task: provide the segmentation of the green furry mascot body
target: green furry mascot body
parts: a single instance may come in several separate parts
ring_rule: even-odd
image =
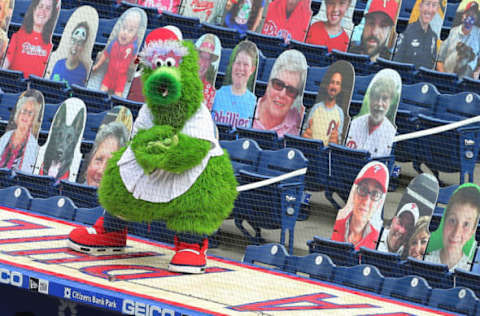
[[[83,250],[78,245],[89,248],[100,246],[105,248],[118,246],[103,240],[109,234],[127,234],[121,223],[119,229],[107,224],[107,217],[118,223],[163,220],[167,226],[178,233],[175,239],[176,253],[168,269],[179,272],[202,273],[205,267],[206,236],[215,232],[230,213],[237,195],[236,182],[228,155],[220,147],[215,137],[215,128],[209,112],[202,103],[203,98],[201,81],[198,75],[198,55],[192,43],[170,39],[169,29],[161,28],[150,33],[140,57],[143,68],[142,78],[146,103],[140,111],[134,126],[133,137],[129,145],[114,153],[108,164],[98,190],[99,201],[106,211],[105,223],[96,223],[94,227],[99,237],[98,229],[102,230],[103,238],[87,236],[71,233],[70,242],[75,250]]]

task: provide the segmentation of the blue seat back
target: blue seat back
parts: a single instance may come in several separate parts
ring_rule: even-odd
[[[80,98],[85,104],[87,108],[87,112],[101,112],[110,110],[112,106],[110,97],[107,92],[100,91],[100,90],[85,88],[75,84],[71,85],[72,92],[72,96]]]
[[[372,265],[366,264],[361,264],[350,267],[336,267],[333,281],[341,284],[377,293],[381,291],[384,281],[384,277],[381,273],[378,268]]]
[[[390,297],[403,299],[417,303],[425,305],[428,301],[430,297],[432,289],[424,278],[417,276],[406,276],[399,278],[385,278],[381,293],[383,295],[390,296]]]
[[[421,276],[427,280],[430,286],[437,288],[450,288],[454,286],[453,278],[453,274],[449,272],[448,266],[445,264],[434,263],[416,259],[409,257],[404,264],[408,267],[406,268],[408,274]]]
[[[250,128],[240,127],[236,127],[236,132],[239,138],[247,138],[255,140],[262,150],[275,150],[280,148],[280,142],[278,136],[276,132],[272,130],[261,130]]]
[[[336,265],[332,261],[329,256],[319,253],[314,253],[303,256],[296,256],[292,255],[287,258],[285,265],[285,270],[289,272],[296,273],[302,273],[307,275],[312,278],[319,279],[327,281],[331,281],[334,277],[336,270]]]
[[[52,216],[69,220],[73,220],[75,216],[76,207],[72,200],[66,197],[57,196],[53,196],[48,198],[33,198],[31,203],[30,210],[33,211]]]
[[[440,289],[434,288],[433,290],[428,304],[433,307],[439,308],[457,313],[468,315],[477,315],[479,306],[479,300],[475,294],[471,289],[462,287],[457,287],[453,288],[445,289]]]
[[[87,117],[84,131],[83,138],[88,141],[94,141],[98,132],[100,125],[105,117],[106,113],[107,114],[107,111],[102,112],[98,113],[92,112],[87,112]]]
[[[340,266],[354,266],[359,263],[359,259],[358,252],[354,250],[354,245],[348,242],[344,242],[334,241],[324,237],[314,236],[314,240],[309,240],[307,243],[309,249],[309,253],[321,253],[329,256],[335,265]]]
[[[235,172],[237,172],[241,169],[253,171],[257,171],[258,161],[260,157],[261,150],[257,143],[254,140],[241,138],[242,139],[227,141],[220,141],[221,147],[227,150],[229,154],[231,162]]]
[[[359,254],[361,258],[361,262],[367,264],[373,265],[377,267],[384,277],[400,277],[406,275],[405,267],[401,264],[403,263],[401,259],[399,254],[395,253],[385,252],[372,249],[364,247],[360,247]]]
[[[80,222],[86,224],[92,225],[96,222],[99,217],[103,216],[104,212],[104,209],[100,206],[96,206],[98,207],[90,208],[77,208],[74,219],[76,222]]]
[[[47,79],[34,75],[30,75],[29,78],[30,89],[36,89],[41,91],[44,97],[45,103],[61,103],[70,97],[70,90],[67,85],[67,83],[63,81],[58,81]]]
[[[33,198],[30,193],[25,187],[19,186],[10,186],[5,188],[0,189],[0,205],[12,208],[28,210],[30,206],[31,202]]]
[[[251,264],[260,263],[275,267],[279,269],[283,269],[285,265],[288,253],[284,246],[280,244],[267,244],[263,245],[248,245],[243,259],[243,263],[249,263]]]
[[[99,206],[97,195],[97,187],[89,186],[85,184],[75,183],[63,180],[61,180],[58,190],[60,195],[70,198],[78,207],[89,208],[93,208]]]
[[[34,198],[47,198],[53,196],[58,195],[58,192],[55,178],[50,176],[44,175],[35,175],[20,171],[17,170],[14,177],[15,183],[20,186],[26,187]]]
[[[251,31],[246,31],[246,39],[247,39],[255,43],[260,51],[261,51],[265,57],[277,58],[286,48],[283,37],[279,37],[258,33]]]
[[[412,111],[414,115],[419,112],[426,113],[431,113],[435,110],[435,106],[438,98],[440,94],[437,89],[433,84],[426,82],[418,82],[420,83],[408,84],[403,84],[401,98],[399,104],[399,109]]]

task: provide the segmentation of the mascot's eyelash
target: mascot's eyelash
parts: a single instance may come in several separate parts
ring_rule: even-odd
[[[175,56],[183,57],[188,54],[188,49],[179,42],[170,40],[166,41],[160,41],[153,41],[148,44],[139,54],[140,61],[144,64],[152,68],[154,67],[153,62],[156,56],[166,56],[168,52],[173,52]]]

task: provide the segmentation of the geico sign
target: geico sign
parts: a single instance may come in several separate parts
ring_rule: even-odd
[[[2,268],[0,268],[0,283],[5,284],[10,284],[18,287],[22,287],[23,281],[23,276],[20,272],[12,271]]]
[[[122,306],[122,313],[127,315],[144,316],[175,316],[175,311],[167,309],[163,309],[157,306],[154,306],[138,302],[133,301],[128,299],[124,299]]]

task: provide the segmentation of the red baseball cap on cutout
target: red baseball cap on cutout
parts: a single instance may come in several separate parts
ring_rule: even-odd
[[[372,0],[368,11],[367,15],[372,13],[379,12],[386,14],[391,20],[393,25],[397,19],[398,3],[396,0]]]
[[[467,11],[474,6],[475,6],[474,8],[478,13],[479,6],[477,2],[476,1],[473,1],[469,2],[466,6],[464,11]]]
[[[387,193],[387,187],[388,177],[389,179],[388,171],[385,165],[384,164],[379,162],[375,162],[366,169],[363,174],[359,174],[356,179],[355,178],[354,184],[358,184],[362,181],[366,179],[370,179],[374,180],[379,183],[382,189],[383,193]]]

